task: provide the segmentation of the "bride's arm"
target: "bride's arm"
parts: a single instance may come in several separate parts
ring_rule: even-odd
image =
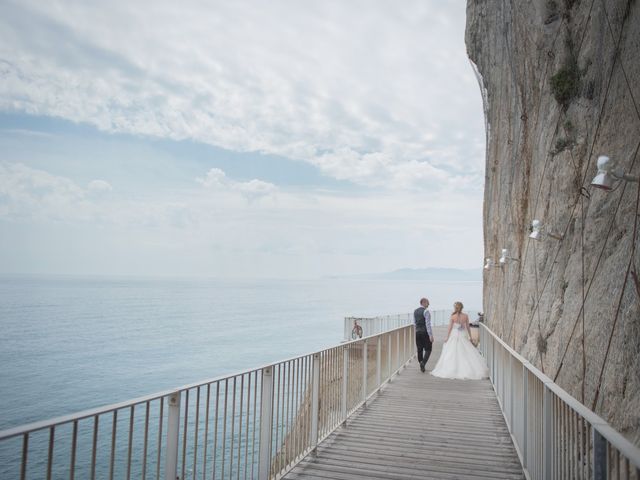
[[[449,326],[448,329],[446,337],[445,342],[447,342],[449,338],[453,325],[453,318],[450,318]]]
[[[469,318],[468,315],[466,315],[465,322],[466,329],[468,333],[470,341],[473,343],[472,336],[470,328]]]

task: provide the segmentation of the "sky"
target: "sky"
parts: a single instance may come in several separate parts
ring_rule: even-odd
[[[481,94],[464,46],[465,0],[342,1],[171,1],[0,0],[0,273],[300,278],[382,272],[408,267],[480,268],[483,254],[482,226],[485,138]]]

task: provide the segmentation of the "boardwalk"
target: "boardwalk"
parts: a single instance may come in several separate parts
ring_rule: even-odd
[[[488,381],[460,381],[442,380],[420,372],[414,359],[402,373],[364,408],[349,420],[347,428],[339,428],[318,447],[317,456],[308,456],[284,478],[291,479],[334,479],[338,480],[361,479],[523,479],[524,475],[491,385]],[[432,369],[440,352],[441,339],[437,343],[426,370]],[[442,337],[442,329],[437,329],[436,338]]]

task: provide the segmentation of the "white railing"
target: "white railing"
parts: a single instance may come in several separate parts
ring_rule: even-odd
[[[485,325],[480,326],[480,350],[486,359],[489,367],[491,380],[522,463],[529,478],[533,480],[544,479],[631,479],[640,480],[640,450],[615,430],[606,422],[571,396],[506,344]]]
[[[205,381],[115,404],[45,421],[0,431],[0,479],[9,480],[75,478],[82,480],[109,479],[154,479],[279,478],[315,449],[318,443],[341,425],[404,366],[413,357],[413,326],[405,326],[393,330],[259,368]]]
[[[344,317],[344,330],[343,339],[347,341],[372,335],[375,335],[388,330],[411,324],[413,323],[413,312],[409,313],[371,317]],[[440,309],[431,311],[432,326],[438,326],[447,325],[451,316],[451,310]],[[473,323],[479,312],[473,311],[467,313]]]

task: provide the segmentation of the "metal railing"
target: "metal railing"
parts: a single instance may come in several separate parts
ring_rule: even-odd
[[[3,480],[48,479],[166,479],[279,478],[315,449],[318,443],[341,425],[408,362],[414,354],[412,325],[393,330],[259,368],[205,381],[111,405],[49,420],[0,431],[0,476]]]
[[[480,325],[480,350],[487,361],[493,386],[526,474],[531,480],[546,479],[629,479],[640,480],[640,450],[615,430],[609,424],[570,395],[499,338],[485,324]]]
[[[413,313],[406,313],[402,314],[386,315],[371,317],[344,317],[344,340],[346,341],[377,334],[395,328],[412,324],[413,322]],[[451,315],[451,310],[441,309],[431,311],[432,326],[437,326],[448,325]],[[472,321],[477,317],[478,312],[474,311],[466,311]],[[356,328],[356,323],[360,328]]]

